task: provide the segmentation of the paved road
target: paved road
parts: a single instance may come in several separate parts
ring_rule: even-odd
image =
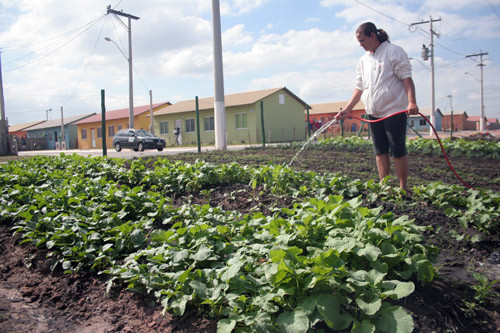
[[[112,157],[126,158],[128,159],[151,156],[172,155],[189,152],[194,153],[198,152],[197,147],[176,147],[174,148],[166,148],[160,152],[156,150],[146,150],[143,152],[138,152],[128,149],[124,149],[120,152],[117,152],[113,149],[107,149],[107,156]],[[48,150],[26,151],[20,151],[18,156],[32,156],[37,155],[58,156],[62,153],[69,155],[74,154],[85,156],[103,156],[103,152],[102,149],[92,149],[82,150],[76,149],[74,150]],[[253,146],[247,145],[238,145],[236,146],[228,146],[227,149],[231,151],[241,150]],[[215,150],[215,146],[205,146],[200,148],[202,152]],[[252,147],[259,147],[262,145],[255,145]]]

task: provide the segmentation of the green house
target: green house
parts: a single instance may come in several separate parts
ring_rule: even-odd
[[[266,142],[287,142],[306,139],[306,125],[304,119],[304,110],[308,105],[285,87],[279,88],[225,95],[226,128],[227,144],[251,144],[262,143],[263,138],[262,123],[262,113],[264,118],[265,138]],[[168,145],[193,145],[197,143],[196,99],[186,101],[181,101],[154,113],[154,120],[155,134],[165,139]],[[214,97],[198,99],[200,139],[202,145],[215,145]]]

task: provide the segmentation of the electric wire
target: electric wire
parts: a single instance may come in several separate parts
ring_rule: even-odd
[[[72,99],[80,85],[86,73],[90,63],[95,53],[95,51],[99,42],[101,38],[102,32],[103,31],[106,20],[104,20],[93,48],[90,56],[89,60],[88,60],[83,72],[75,87],[70,95],[66,100],[64,104],[66,104]]]
[[[85,29],[69,40],[60,46],[52,50],[48,53],[39,56],[33,59],[27,63],[7,70],[4,72],[9,72],[14,70],[28,66],[45,58],[51,55],[64,47],[73,41],[91,28],[98,22],[106,16],[104,14],[100,19],[96,21]]]

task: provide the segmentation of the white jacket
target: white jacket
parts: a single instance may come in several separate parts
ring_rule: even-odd
[[[380,44],[373,55],[369,51],[359,59],[356,71],[356,89],[363,91],[362,100],[365,106],[367,114],[380,118],[406,109],[408,105],[408,99],[404,87],[403,80],[407,78],[411,77],[411,65],[406,53],[402,48],[387,41]]]

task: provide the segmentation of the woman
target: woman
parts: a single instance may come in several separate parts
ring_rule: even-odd
[[[336,119],[345,119],[362,97],[369,119],[374,120],[388,116],[390,117],[382,121],[370,124],[370,130],[372,135],[379,177],[382,181],[390,172],[390,163],[389,152],[393,157],[397,175],[402,189],[407,191],[408,165],[408,157],[406,149],[406,128],[407,114],[403,113],[393,116],[392,115],[405,109],[409,114],[418,114],[419,110],[416,101],[414,82],[411,77],[411,66],[407,55],[402,48],[389,42],[387,33],[370,22],[366,22],[359,26],[356,32],[356,37],[361,46],[367,51],[359,60],[356,71],[356,86],[352,96],[345,108],[337,114]]]

